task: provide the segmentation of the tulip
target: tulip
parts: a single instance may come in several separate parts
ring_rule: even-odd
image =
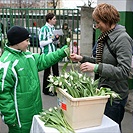
[[[64,114],[62,110],[56,107],[52,108],[50,108],[47,110],[44,109],[43,112],[40,112],[40,118],[39,116],[40,120],[41,120],[43,121],[45,126],[48,127],[56,128],[60,133],[67,133],[72,132],[70,133],[75,133],[74,129],[69,125],[64,116]]]

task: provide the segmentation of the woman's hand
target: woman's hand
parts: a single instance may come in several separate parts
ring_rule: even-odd
[[[76,61],[77,62],[82,60],[84,58],[80,55],[78,55],[74,53],[72,53],[71,55],[70,53],[70,58],[72,61]]]
[[[96,64],[91,63],[87,62],[83,63],[80,65],[80,70],[84,72],[88,71],[89,72],[93,72],[94,70],[94,68]]]

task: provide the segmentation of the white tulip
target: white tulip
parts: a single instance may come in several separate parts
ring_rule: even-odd
[[[114,93],[112,93],[112,97],[114,98],[118,97],[118,94]]]
[[[71,88],[71,84],[69,83],[68,84]]]
[[[52,75],[49,76],[50,82],[54,82],[53,77]]]
[[[71,42],[69,41],[72,39],[68,38],[66,40],[67,42]]]
[[[54,87],[52,85],[49,89],[50,92],[52,92]]]
[[[53,79],[53,75],[49,75],[50,80],[52,77]]]
[[[73,80],[73,76],[70,76],[70,79]]]
[[[86,77],[84,75],[83,80],[86,80]]]
[[[54,81],[51,77],[50,82],[52,82],[53,84]]]
[[[46,115],[46,113],[44,112],[41,113],[44,115]]]
[[[64,76],[66,80],[69,76],[66,72],[64,75]]]
[[[79,74],[79,78],[83,77],[81,76],[83,75],[79,73],[78,76]]]
[[[59,82],[59,86],[62,86],[62,82]]]
[[[56,110],[59,108],[55,107],[53,108]]]
[[[56,81],[52,84],[57,85],[58,85],[58,81]]]
[[[49,108],[49,112],[52,112],[53,109],[51,108]]]
[[[91,83],[93,84],[94,83],[94,79],[91,78]]]

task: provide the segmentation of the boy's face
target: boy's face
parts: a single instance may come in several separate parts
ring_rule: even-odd
[[[49,19],[49,24],[51,25],[55,25],[57,20],[56,19],[55,15],[52,19]]]
[[[24,40],[24,41],[19,43],[18,45],[17,43],[18,49],[19,50],[20,50],[24,52],[25,52],[30,44],[29,39],[28,39]]]

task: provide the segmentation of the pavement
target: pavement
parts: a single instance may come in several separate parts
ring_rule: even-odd
[[[126,110],[123,121],[122,122],[122,133],[133,133],[133,112],[131,113],[130,111]],[[51,107],[57,106],[57,98],[56,96],[52,97],[47,95],[42,94],[43,106],[43,108],[48,109]],[[8,129],[6,125],[1,121],[1,117],[0,120],[0,133],[8,133]],[[40,82],[42,86],[42,83],[43,71],[41,72],[39,72]],[[60,71],[63,65],[60,63],[59,67],[60,69]],[[68,69],[69,71],[69,68]],[[92,77],[92,74],[91,75]],[[133,95],[132,96],[133,98]]]

